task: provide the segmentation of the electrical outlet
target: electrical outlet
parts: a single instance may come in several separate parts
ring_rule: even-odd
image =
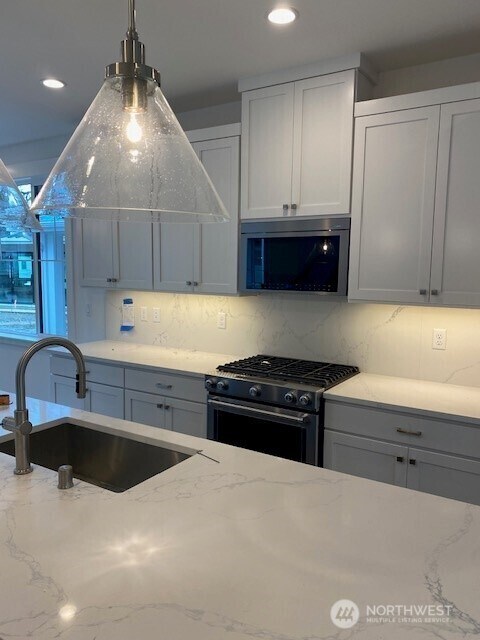
[[[226,329],[226,313],[224,312],[219,312],[217,315],[217,328],[220,329]]]
[[[443,328],[434,328],[432,338],[432,349],[439,350],[445,350],[446,348],[447,331]]]
[[[140,309],[140,319],[145,322],[148,321],[148,308],[144,306],[143,305]]]
[[[153,321],[154,323],[158,323],[161,321],[160,314],[160,309],[158,308],[153,308]]]

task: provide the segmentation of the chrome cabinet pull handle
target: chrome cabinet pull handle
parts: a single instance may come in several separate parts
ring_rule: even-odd
[[[420,289],[419,292],[420,295],[427,295],[427,289]]]
[[[422,435],[422,431],[417,431],[400,428],[398,428],[396,429],[397,433],[398,433],[415,436],[419,437]]]
[[[287,204],[283,204],[283,208],[282,206],[284,212],[288,211],[289,207],[289,205]]]
[[[402,463],[404,462],[404,457],[402,456],[397,456],[396,459],[397,462]]]
[[[169,384],[161,383],[159,382],[154,385],[158,388],[165,389],[171,389],[173,385]]]
[[[161,409],[163,408],[163,404],[157,404],[157,406],[156,404],[157,408]]]
[[[166,411],[170,410],[170,405],[165,405],[165,410],[168,410]]]
[[[414,459],[409,459],[409,464],[413,466],[417,465],[416,464],[416,460]]]
[[[297,204],[292,204],[291,207],[292,212],[295,213],[296,213],[297,208]]]
[[[186,281],[186,285],[189,286],[193,285],[192,284],[192,281],[188,281],[190,280]]]
[[[112,282],[112,278],[107,278],[107,282],[110,283]]]
[[[195,286],[195,287],[199,285],[199,282],[195,281],[193,281],[193,286]]]
[[[431,295],[435,296],[439,295],[439,290],[435,289],[431,289]]]

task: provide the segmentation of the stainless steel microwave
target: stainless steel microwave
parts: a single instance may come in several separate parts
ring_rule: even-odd
[[[246,293],[258,293],[270,291],[295,292],[311,292],[322,295],[345,296],[347,292],[349,241],[350,231],[350,218],[319,218],[260,221],[249,221],[241,224],[240,271],[240,290]]]

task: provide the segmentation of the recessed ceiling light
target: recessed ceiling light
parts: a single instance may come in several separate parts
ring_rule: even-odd
[[[282,25],[290,23],[296,20],[298,16],[298,12],[292,8],[285,7],[272,10],[268,15],[268,19],[271,23]]]
[[[49,88],[55,89],[59,89],[65,87],[65,83],[59,80],[51,78],[46,78],[48,79],[43,80],[43,85]]]

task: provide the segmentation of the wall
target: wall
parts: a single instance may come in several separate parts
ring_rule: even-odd
[[[109,292],[107,296],[107,338],[111,339],[245,356],[263,353],[354,364],[365,372],[399,376],[475,386],[480,386],[480,310],[414,307],[325,301],[313,296],[268,295],[241,297],[224,297],[161,293]],[[136,312],[136,329],[127,335],[119,333],[121,301],[126,296],[133,296]],[[447,348],[444,352],[431,350],[433,327],[447,329]],[[161,323],[139,322],[140,306],[148,306],[150,319],[152,306],[161,308]],[[220,311],[227,313],[227,329],[216,329],[216,314]]]
[[[456,85],[466,83],[480,81],[480,52],[476,54],[438,61],[432,63],[413,66],[379,73],[378,83],[374,91],[374,98],[383,97]]]

